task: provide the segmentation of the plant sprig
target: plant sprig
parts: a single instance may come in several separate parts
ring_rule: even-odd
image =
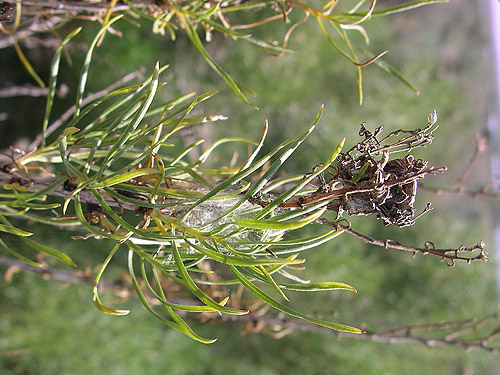
[[[174,42],[178,33],[185,33],[195,48],[206,62],[224,81],[240,100],[247,104],[257,108],[248,97],[248,93],[255,95],[247,86],[239,83],[237,79],[208,53],[205,45],[213,39],[212,33],[216,32],[239,41],[245,41],[263,48],[266,53],[272,51],[281,55],[290,51],[288,44],[291,33],[311,15],[316,20],[319,30],[336,52],[353,64],[356,70],[359,104],[363,103],[362,69],[373,63],[400,81],[418,94],[418,89],[396,69],[380,59],[388,52],[384,51],[372,54],[365,47],[353,41],[350,35],[352,31],[362,34],[367,45],[370,39],[364,25],[375,17],[389,16],[394,14],[408,11],[426,5],[449,2],[449,0],[415,0],[389,7],[378,7],[377,0],[372,0],[367,6],[364,0],[357,2],[349,11],[337,10],[338,1],[327,1],[323,6],[313,7],[309,2],[300,0],[285,0],[273,1],[263,0],[222,2],[200,1],[146,1],[124,0],[122,4],[116,2],[89,4],[83,2],[71,5],[71,10],[64,5],[47,2],[40,4],[28,1],[8,0],[17,6],[16,21],[13,28],[7,29],[0,24],[0,31],[13,35],[20,27],[21,10],[27,8],[26,14],[51,14],[56,7],[59,14],[66,11],[69,19],[79,15],[85,16],[94,15],[97,20],[104,15],[104,25],[109,26],[126,13],[131,12],[135,15],[150,22],[153,32],[161,35],[168,34]],[[283,22],[287,29],[282,42],[268,40],[266,36],[255,36],[264,24]],[[23,64],[38,83],[44,84],[29,63],[16,40],[15,47]],[[82,98],[82,90],[85,86],[85,74],[82,74],[76,113]],[[102,28],[100,34],[94,40],[93,46],[101,43],[108,28]],[[245,20],[248,14],[256,15],[258,20],[247,24]],[[302,13],[300,20],[288,27],[296,13]],[[237,30],[253,30],[252,34],[242,34]],[[365,62],[359,58],[358,52],[366,57]],[[87,57],[91,56],[93,48],[90,48]],[[21,9],[21,3],[27,4]],[[270,11],[275,14],[270,16]]]

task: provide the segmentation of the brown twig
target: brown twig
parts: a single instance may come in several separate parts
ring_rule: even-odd
[[[20,175],[8,173],[0,170],[0,186],[10,186],[22,189],[27,189],[28,192],[36,193],[46,188],[58,180],[54,178],[46,179],[39,179],[31,177],[24,177]],[[56,188],[47,193],[47,194],[52,196],[66,199],[71,192],[71,189],[67,190],[63,180],[61,184]],[[82,203],[99,206],[99,202],[92,192],[87,190],[82,190],[80,194],[80,199]],[[102,196],[108,205],[115,207],[119,206],[122,208],[134,211],[139,206],[124,202],[120,202],[120,205],[112,198],[108,196]]]
[[[30,14],[39,14],[45,10],[50,12],[51,15],[58,14],[66,14],[71,13],[75,14],[104,13],[108,10],[109,6],[106,0],[99,3],[91,3],[83,1],[69,0],[65,0],[64,2],[56,1],[24,0],[23,1],[23,13]],[[142,1],[132,0],[133,6],[139,9],[143,9],[155,4],[155,0],[144,0]],[[120,3],[115,5],[111,11],[126,11],[131,9],[129,5]],[[15,4],[17,0],[4,0],[8,3]]]
[[[22,41],[31,37],[35,34],[42,33],[59,26],[63,24],[67,21],[65,18],[57,16],[53,16],[48,19],[40,18],[35,18],[28,26],[20,30],[17,30],[15,37],[11,35],[5,35],[0,38],[0,49],[12,46],[14,45],[16,41]]]
[[[0,88],[0,98],[5,98],[23,96],[39,97],[40,96],[47,96],[48,92],[48,88],[42,88],[38,86],[28,85],[24,85],[22,86],[9,86],[11,87]],[[67,85],[63,84],[56,91],[56,95],[60,98],[64,98],[68,92],[68,88]]]
[[[364,187],[351,187],[329,191],[319,191],[306,197],[299,197],[292,199],[278,206],[282,208],[298,208],[315,204],[321,202],[329,200],[336,197],[343,197],[355,194],[371,192],[378,186],[371,185]],[[435,168],[431,167],[401,178],[396,178],[390,181],[384,182],[384,187],[389,188],[406,183],[412,182],[423,177],[428,174],[436,174],[441,173],[447,169],[444,167]]]
[[[478,260],[488,260],[486,252],[484,250],[484,243],[480,242],[476,245],[470,248],[462,246],[457,249],[437,249],[432,242],[427,242],[423,248],[404,245],[392,240],[378,240],[358,232],[346,225],[320,218],[315,222],[325,225],[344,231],[370,244],[386,248],[406,251],[414,253],[429,254],[435,255],[450,261],[448,265],[453,266],[456,260],[465,261],[469,263]],[[19,187],[27,188],[31,192],[37,192],[47,187],[56,181],[54,179],[44,180],[38,180],[32,177],[24,177],[20,175],[14,175],[4,171],[0,171],[0,185],[2,186],[14,184]],[[100,205],[93,193],[83,189],[80,193],[80,200],[84,203],[94,205]],[[62,183],[59,187],[50,191],[48,194],[59,197],[66,198],[70,193]],[[120,204],[121,209],[136,210],[139,206],[122,201]],[[112,198],[104,195],[103,198],[110,206],[117,207],[118,203]],[[471,253],[477,250],[480,252],[474,257],[469,257],[461,256],[462,253]]]
[[[425,184],[419,184],[420,189],[439,195],[452,194],[470,197],[474,199],[484,198],[487,199],[500,199],[500,193],[493,192],[489,191],[500,182],[498,179],[490,182],[478,190],[467,189],[464,185],[468,180],[473,170],[475,169],[480,156],[489,148],[486,138],[477,133],[475,136],[475,150],[469,162],[464,171],[451,186],[447,188],[437,187],[432,187]]]
[[[361,335],[357,334],[341,333],[302,320],[292,319],[287,319],[284,314],[273,315],[267,314],[265,310],[255,308],[253,313],[238,316],[226,314],[222,317],[211,314],[212,320],[222,323],[228,321],[243,324],[246,332],[262,332],[271,334],[273,337],[280,338],[294,331],[320,331],[335,335],[339,338],[345,337],[392,344],[406,343],[421,344],[429,347],[444,346],[458,347],[467,350],[475,350],[496,353],[500,353],[500,347],[487,345],[500,334],[500,328],[496,327],[489,333],[474,339],[459,339],[466,334],[474,332],[488,324],[493,323],[500,318],[500,312],[493,313],[476,323],[475,318],[459,322],[432,323],[415,326],[401,327],[378,332],[370,330]],[[58,269],[33,267],[19,260],[7,258],[0,256],[0,265],[16,270],[24,270],[34,272],[64,282],[78,284],[85,284],[92,285],[94,280],[89,275],[79,271],[67,271]],[[102,281],[99,285],[102,291],[109,290],[124,298],[135,295],[131,286],[126,284]],[[438,332],[434,337],[416,335],[416,332],[447,329],[456,327],[463,328],[459,331],[440,337]],[[171,302],[189,305],[200,305],[198,301],[181,298],[172,298]],[[208,315],[202,314],[199,319],[206,319]]]
[[[419,188],[426,191],[433,193],[437,195],[452,194],[470,197],[470,198],[475,199],[500,199],[500,193],[488,192],[492,185],[498,184],[498,180],[487,185],[479,190],[473,190],[465,188],[462,185],[457,188],[444,188],[432,187],[425,184],[419,184]]]
[[[368,330],[365,334],[359,335],[351,334],[347,333],[333,332],[327,328],[311,324],[304,321],[285,319],[283,315],[273,316],[266,315],[262,316],[255,316],[250,314],[236,317],[231,316],[227,319],[238,322],[250,322],[256,325],[260,325],[261,330],[264,328],[271,328],[276,331],[281,332],[285,330],[298,331],[319,331],[332,333],[339,338],[349,337],[348,338],[379,342],[390,344],[400,344],[404,343],[421,344],[429,347],[446,346],[457,347],[466,350],[472,350],[483,351],[497,354],[500,353],[500,347],[490,346],[486,342],[491,339],[492,334],[487,335],[483,338],[474,340],[450,340],[438,336],[428,337],[411,334],[377,333],[378,332]]]
[[[500,312],[496,312],[479,321],[478,322],[474,321],[466,327],[449,334],[444,338],[448,340],[453,340],[468,334],[476,332],[480,329],[484,327],[492,321],[500,318]]]
[[[455,260],[464,261],[468,263],[479,260],[488,261],[487,254],[484,249],[484,242],[481,241],[477,244],[469,248],[462,246],[456,249],[439,249],[430,241],[426,242],[423,248],[404,245],[390,239],[382,240],[378,240],[358,232],[347,226],[321,218],[320,218],[315,221],[320,224],[332,227],[338,230],[342,230],[362,240],[366,243],[386,248],[387,249],[393,249],[411,252],[415,255],[418,253],[425,255],[430,254],[449,260],[448,266],[455,266]],[[480,251],[476,256],[470,257],[461,256],[462,253],[472,253],[476,251]]]
[[[488,149],[487,140],[478,133],[476,133],[475,138],[475,150],[473,155],[468,165],[462,174],[450,188],[452,190],[458,190],[464,183],[469,177],[474,168],[478,161],[481,154]]]
[[[35,267],[16,259],[13,259],[0,256],[0,265],[8,267],[9,269],[30,271],[41,275],[45,277],[50,277],[59,281],[77,284],[87,284],[91,285],[95,282],[93,277],[81,271],[76,270],[72,272],[54,268],[42,267]],[[105,289],[121,294],[127,287],[121,284],[104,281],[100,281],[99,287]]]

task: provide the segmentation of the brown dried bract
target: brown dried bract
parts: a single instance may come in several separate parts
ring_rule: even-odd
[[[365,138],[345,153],[340,153],[337,165],[330,170],[331,179],[323,182],[318,191],[324,194],[345,191],[344,195],[329,205],[329,209],[337,211],[340,217],[344,212],[350,215],[364,215],[375,214],[387,225],[391,224],[400,227],[412,225],[418,217],[430,209],[429,203],[422,214],[415,216],[415,209],[414,205],[417,194],[417,180],[422,178],[429,174],[443,173],[446,167],[436,168],[428,166],[428,162],[422,159],[415,159],[410,153],[401,158],[391,159],[392,154],[399,152],[408,152],[418,147],[424,147],[432,142],[433,138],[432,134],[436,128],[437,116],[435,111],[429,116],[427,125],[424,129],[408,130],[398,130],[381,139],[379,137],[384,127],[379,127],[372,133],[365,128],[365,124],[361,125],[359,134]]]

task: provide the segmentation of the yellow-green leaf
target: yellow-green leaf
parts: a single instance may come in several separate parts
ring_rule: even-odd
[[[323,207],[312,214],[302,218],[281,222],[271,220],[253,219],[241,219],[234,221],[238,226],[250,228],[254,229],[271,230],[292,230],[300,228],[305,226],[319,218],[325,211],[327,207]]]

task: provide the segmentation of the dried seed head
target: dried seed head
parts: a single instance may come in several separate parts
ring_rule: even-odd
[[[339,155],[338,163],[329,174],[333,177],[323,185],[322,190],[332,190],[334,185],[349,188],[352,192],[345,195],[333,205],[340,215],[344,212],[350,215],[364,215],[375,214],[387,225],[391,224],[400,227],[411,225],[424,213],[430,210],[430,206],[415,218],[415,204],[417,192],[417,180],[428,174],[434,174],[442,172],[446,169],[429,167],[427,161],[419,159],[410,154],[403,157],[389,160],[393,153],[411,150],[417,147],[424,147],[432,142],[433,138],[432,134],[436,128],[437,115],[435,111],[429,116],[427,125],[424,129],[408,130],[398,130],[381,139],[377,138],[382,134],[383,127],[378,127],[373,133],[366,129],[365,123],[361,124],[359,134],[363,139],[345,153]]]

